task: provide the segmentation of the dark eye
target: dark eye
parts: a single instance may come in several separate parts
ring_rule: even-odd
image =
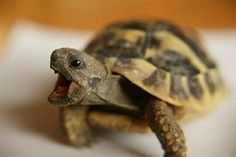
[[[81,64],[81,60],[77,59],[74,59],[70,61],[70,66],[74,68],[79,68]]]

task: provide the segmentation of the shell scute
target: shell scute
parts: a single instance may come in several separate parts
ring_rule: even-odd
[[[207,110],[211,108],[223,98],[225,92],[218,69],[217,69],[216,65],[200,42],[200,38],[190,31],[183,30],[170,23],[161,21],[130,21],[132,22],[117,23],[108,27],[93,41],[89,44],[85,51],[92,55],[102,62],[113,72],[122,75],[148,93],[176,106],[191,106],[199,110],[203,108]]]

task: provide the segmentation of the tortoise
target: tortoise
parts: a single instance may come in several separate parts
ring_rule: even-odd
[[[132,20],[128,21],[118,22],[108,26],[90,42],[83,51],[71,48],[63,48],[57,49],[52,52],[50,66],[55,72],[59,74],[55,88],[48,98],[49,102],[60,107],[61,122],[65,132],[70,142],[77,147],[81,147],[90,145],[94,138],[94,128],[107,129],[115,131],[144,133],[153,131],[159,140],[165,152],[165,157],[185,157],[187,152],[184,134],[179,124],[181,122],[187,120],[206,114],[217,106],[224,96],[225,91],[217,65],[209,55],[204,47],[198,34],[194,30],[180,28],[171,23],[166,21],[144,20]]]

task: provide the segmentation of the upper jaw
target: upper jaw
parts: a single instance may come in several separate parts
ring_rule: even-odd
[[[72,79],[65,68],[66,67],[61,66],[57,66],[53,64],[52,65],[52,61],[50,67],[54,72],[55,73],[57,74],[58,73],[64,76],[68,81],[72,81]]]

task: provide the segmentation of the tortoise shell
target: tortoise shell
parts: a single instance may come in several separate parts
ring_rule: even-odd
[[[135,21],[123,22],[114,24],[109,26],[103,31],[86,47],[85,51],[89,54],[105,64],[110,71],[123,76],[134,84],[135,84],[145,91],[175,106],[190,106],[199,110],[203,109],[207,110],[215,106],[222,98],[224,94],[224,88],[216,65],[203,46],[197,34],[190,30],[183,30],[170,23],[161,21],[150,21],[146,20],[140,21]]]

